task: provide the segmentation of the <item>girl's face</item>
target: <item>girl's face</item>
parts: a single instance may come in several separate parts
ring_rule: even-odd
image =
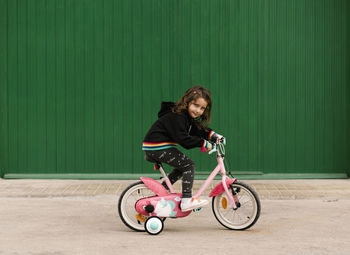
[[[191,117],[194,118],[200,117],[204,112],[208,104],[206,100],[203,98],[199,98],[195,100],[191,101],[188,107],[188,112]]]

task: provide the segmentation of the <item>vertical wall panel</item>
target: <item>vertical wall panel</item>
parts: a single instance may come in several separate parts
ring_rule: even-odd
[[[0,0],[0,29],[1,33],[0,40],[0,178],[8,171],[9,167],[9,152],[8,147],[9,143],[8,122],[8,50],[7,52],[8,46],[8,4],[6,0]]]
[[[176,100],[192,85],[201,84],[211,89],[214,103],[212,128],[228,137],[227,158],[231,170],[237,173],[256,174],[343,174],[349,172],[349,48],[349,3],[345,0],[219,0],[195,0],[191,1],[159,0],[116,1],[112,0],[48,0],[18,1],[0,0],[0,90],[0,170],[6,174],[40,173],[45,174],[109,174],[152,173],[151,165],[143,160],[141,144],[144,135],[155,120],[162,100]],[[215,164],[215,160],[195,150],[187,152],[197,163],[197,172],[208,172]]]

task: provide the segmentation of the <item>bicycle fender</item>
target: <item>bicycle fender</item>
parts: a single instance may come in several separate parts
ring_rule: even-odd
[[[169,194],[165,187],[157,181],[153,179],[145,177],[140,177],[141,181],[150,189],[157,195],[160,196],[164,196]]]
[[[222,184],[222,182],[220,182],[211,192],[209,196],[209,197],[213,197],[218,195],[224,192],[225,192],[225,190]],[[226,183],[227,187],[230,187],[228,186],[238,180],[235,177],[234,179],[230,179],[226,180]]]

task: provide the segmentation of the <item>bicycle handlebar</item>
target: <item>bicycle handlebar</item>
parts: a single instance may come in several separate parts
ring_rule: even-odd
[[[213,146],[211,151],[209,151],[208,155],[209,153],[209,155],[217,151],[217,147],[219,144],[226,145],[226,139],[227,138],[223,137],[219,140],[219,139],[214,143],[211,145]]]

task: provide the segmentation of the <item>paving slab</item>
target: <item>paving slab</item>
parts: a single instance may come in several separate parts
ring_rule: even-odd
[[[0,197],[53,197],[76,196],[118,195],[129,185],[138,180],[30,180],[0,179]],[[317,180],[245,180],[244,182],[250,185],[258,192],[261,199],[299,199],[322,198],[350,198],[350,179],[321,179]],[[200,188],[204,181],[196,179],[193,190],[196,191]],[[217,185],[219,181],[215,180],[203,194],[208,195],[211,189]],[[175,183],[175,188],[179,193],[181,190],[181,182]]]

